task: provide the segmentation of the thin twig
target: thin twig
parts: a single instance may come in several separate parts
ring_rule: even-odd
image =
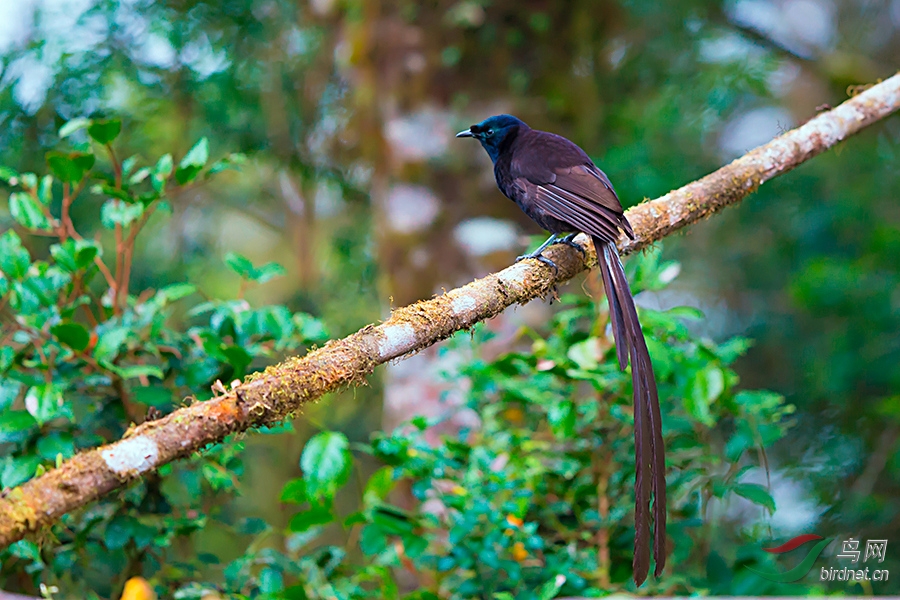
[[[68,236],[75,236],[75,229],[70,214],[70,210],[73,199],[71,193],[71,185],[68,181],[63,184],[63,193],[61,218],[62,226]]]
[[[113,314],[119,314],[121,309],[120,302],[120,295],[122,288],[122,281],[124,269],[124,260],[125,256],[123,242],[123,233],[121,223],[115,223],[115,244],[116,252],[115,275],[115,286],[113,296]]]
[[[133,262],[133,253],[136,241],[136,237],[152,215],[156,209],[157,204],[155,203],[149,206],[138,221],[130,227],[129,234],[124,244],[124,250],[125,254],[124,263],[124,274],[122,280],[121,294],[122,308],[127,307],[131,270]]]

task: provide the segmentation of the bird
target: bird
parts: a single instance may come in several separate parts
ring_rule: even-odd
[[[492,160],[496,182],[501,192],[520,207],[526,215],[552,235],[533,252],[521,256],[516,260],[535,259],[557,270],[556,265],[541,253],[551,244],[567,244],[585,253],[573,240],[579,231],[587,234],[594,245],[606,294],[619,367],[624,372],[630,356],[634,396],[635,482],[635,530],[633,572],[635,584],[639,587],[648,577],[650,562],[651,519],[653,523],[653,555],[656,562],[655,576],[659,577],[666,563],[666,499],[665,454],[658,394],[652,364],[623,266],[615,243],[622,231],[633,240],[635,235],[610,180],[578,145],[559,135],[533,129],[514,115],[503,114],[490,117],[455,135],[459,138],[473,138],[479,141]]]

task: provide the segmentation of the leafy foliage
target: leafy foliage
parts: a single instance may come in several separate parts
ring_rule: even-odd
[[[142,422],[151,414],[171,411],[188,398],[207,399],[215,381],[229,382],[288,352],[295,353],[328,335],[319,320],[274,304],[256,309],[245,300],[205,300],[186,311],[185,303],[201,293],[190,283],[171,283],[155,289],[129,290],[129,277],[136,239],[152,214],[168,212],[168,197],[195,183],[209,166],[205,140],[179,162],[181,171],[172,172],[172,158],[167,154],[151,169],[139,166],[137,156],[120,161],[112,145],[121,128],[121,122],[80,120],[62,126],[61,137],[72,139],[85,128],[93,142],[77,143],[78,152],[50,152],[46,158],[51,175],[18,174],[7,168],[10,214],[18,226],[0,235],[0,431],[0,488],[13,488],[83,449],[120,438],[130,422]],[[23,541],[1,554],[4,574],[28,571],[46,582],[61,584],[71,570],[81,571],[96,593],[120,588],[136,565],[176,565],[169,547],[206,526],[211,516],[233,493],[242,470],[241,443],[229,441],[179,465],[169,465],[131,489],[75,515],[68,515],[53,534],[59,542],[55,551],[42,554],[34,541]],[[83,239],[72,220],[72,209],[93,197],[100,198],[100,220],[114,235],[106,241]],[[240,290],[284,272],[274,263],[258,269],[250,265],[251,277],[242,279]],[[107,159],[106,166],[95,160],[94,151]],[[51,244],[39,244],[47,235]]]
[[[581,295],[567,296],[548,331],[523,331],[521,350],[487,361],[478,358],[479,347],[490,337],[479,331],[471,344],[458,337],[445,352],[475,352],[459,372],[447,373],[457,385],[462,378],[469,383],[468,402],[456,410],[475,410],[481,424],[433,444],[426,441],[426,430],[440,422],[419,417],[390,433],[376,433],[368,444],[356,444],[353,459],[345,435],[324,430],[308,441],[299,463],[304,475],[285,484],[280,501],[301,508],[290,521],[283,547],[249,551],[225,570],[242,573],[229,590],[254,597],[345,598],[489,598],[534,600],[565,596],[592,596],[633,589],[630,571],[634,475],[630,378],[618,370],[610,335],[598,326],[597,305]],[[787,433],[793,408],[773,392],[741,390],[731,365],[750,345],[739,337],[717,345],[692,335],[687,322],[699,316],[693,308],[658,312],[644,309],[641,316],[652,341],[663,403],[670,471],[672,563],[677,565],[649,590],[731,592],[767,585],[741,566],[763,560],[758,549],[727,562],[715,551],[716,577],[689,559],[710,544],[725,555],[729,544],[749,544],[756,539],[717,535],[700,525],[710,507],[742,497],[760,508],[745,526],[748,534],[776,508],[767,488],[744,480],[749,470],[762,468],[757,457]],[[351,468],[361,474],[368,455],[382,463],[361,488],[357,510],[343,516],[334,500],[346,493]],[[673,264],[659,264],[655,252],[638,261],[638,281],[645,287],[661,290],[669,279]],[[396,487],[410,489],[418,504],[410,510],[390,502]],[[399,592],[401,571],[413,576],[421,588],[406,595]],[[199,597],[205,587],[197,582],[181,590],[182,597]],[[345,544],[327,543],[337,535],[347,540]]]

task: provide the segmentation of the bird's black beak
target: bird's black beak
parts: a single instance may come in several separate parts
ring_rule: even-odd
[[[466,129],[466,130],[460,132],[456,134],[456,137],[459,138],[471,137],[475,137],[475,135],[470,129]]]

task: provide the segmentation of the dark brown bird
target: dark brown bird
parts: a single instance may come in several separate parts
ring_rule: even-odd
[[[532,129],[515,116],[497,114],[459,133],[456,137],[473,137],[479,141],[492,159],[497,186],[533,220],[553,235],[536,250],[517,259],[534,258],[556,268],[552,262],[540,253],[552,243],[565,243],[583,251],[572,239],[578,231],[591,236],[596,251],[607,297],[619,366],[624,372],[630,355],[634,393],[634,425],[636,466],[635,487],[635,538],[633,566],[635,584],[641,585],[649,573],[651,519],[653,523],[653,554],[656,561],[655,575],[659,577],[665,565],[666,531],[666,492],[664,448],[658,394],[651,361],[624,270],[615,245],[620,229],[634,240],[634,234],[612,185],[608,178],[576,144],[558,135]],[[651,518],[651,494],[654,500]]]

